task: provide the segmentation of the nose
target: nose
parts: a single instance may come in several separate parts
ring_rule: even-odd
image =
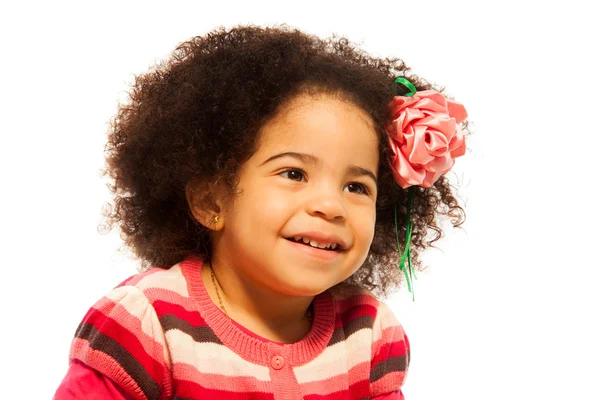
[[[329,220],[338,220],[342,221],[346,219],[347,215],[347,211],[344,204],[341,191],[336,190],[330,187],[321,187],[315,191],[306,204],[306,210],[309,215],[320,217]]]

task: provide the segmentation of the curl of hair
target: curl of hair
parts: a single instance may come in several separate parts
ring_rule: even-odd
[[[186,185],[193,181],[225,182],[234,196],[237,170],[254,153],[258,131],[296,96],[304,93],[338,95],[358,106],[371,116],[380,139],[380,160],[388,160],[390,151],[384,127],[390,119],[388,105],[394,95],[392,84],[398,75],[408,78],[418,90],[433,89],[444,92],[412,73],[400,59],[371,57],[344,37],[319,38],[282,25],[275,27],[238,26],[228,30],[222,27],[180,44],[166,61],[161,62],[146,73],[136,76],[126,104],[120,104],[116,115],[111,121],[105,150],[106,166],[104,173],[111,181],[109,186],[115,201],[104,210],[104,227],[106,231],[118,226],[124,242],[142,262],[141,269],[155,266],[167,268],[192,255],[207,257],[210,249],[209,230],[195,221],[189,210],[185,194]],[[387,161],[380,164],[375,235],[367,260],[346,282],[385,296],[404,279],[398,268],[399,259],[393,209],[398,203],[398,221],[406,220],[406,193],[394,181]],[[446,178],[442,177],[430,189],[417,188],[412,216],[413,230],[411,251],[414,267],[423,270],[418,254],[443,236],[439,217],[450,217],[455,228],[463,224],[465,216]],[[404,224],[399,222],[398,233],[401,239],[405,234]]]

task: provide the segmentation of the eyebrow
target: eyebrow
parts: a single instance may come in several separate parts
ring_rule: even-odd
[[[285,152],[273,156],[264,161],[260,166],[264,165],[274,160],[284,157],[291,157],[299,160],[304,163],[309,164],[315,165],[320,163],[319,159],[313,155],[308,154],[304,153],[292,152]],[[347,168],[347,173],[356,176],[367,176],[371,178],[377,184],[378,181],[376,175],[371,171],[367,169],[354,165]]]
[[[355,176],[366,176],[370,177],[377,185],[378,181],[377,178],[374,173],[369,170],[356,166],[349,166],[347,170],[348,173]]]

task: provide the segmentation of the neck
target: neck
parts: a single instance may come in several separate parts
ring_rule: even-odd
[[[314,297],[293,296],[279,293],[268,288],[243,275],[232,268],[222,259],[218,257],[214,257],[203,271],[203,280],[209,294],[217,306],[220,306],[219,297],[229,317],[256,333],[268,339],[285,342],[293,342],[301,339],[310,329],[310,322],[308,316],[308,309]],[[210,268],[214,271],[216,285],[213,284]]]

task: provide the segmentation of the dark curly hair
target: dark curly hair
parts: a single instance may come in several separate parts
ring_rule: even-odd
[[[157,266],[167,268],[192,255],[208,257],[210,248],[209,230],[194,219],[190,212],[185,193],[186,187],[191,182],[224,182],[235,196],[237,170],[253,154],[259,129],[296,96],[307,93],[338,95],[364,110],[372,119],[379,135],[380,161],[375,235],[367,260],[346,282],[369,290],[377,295],[386,295],[401,284],[403,277],[398,267],[399,260],[393,209],[398,203],[399,237],[405,237],[407,191],[397,186],[386,161],[391,151],[383,128],[390,120],[388,105],[394,95],[392,82],[400,75],[409,79],[418,90],[443,90],[410,73],[403,60],[371,57],[344,37],[321,38],[281,25],[274,27],[238,26],[228,30],[221,27],[203,36],[195,37],[179,45],[168,60],[160,63],[147,72],[136,77],[127,104],[121,104],[111,122],[105,151],[107,166],[103,173],[111,178],[110,190],[114,195],[114,204],[104,208],[104,231],[119,225],[124,242],[142,262],[141,269]],[[450,217],[455,228],[463,224],[465,216],[446,178],[442,177],[430,188],[416,188],[412,217],[413,227],[411,250],[414,268],[424,270],[417,254],[443,236],[439,216]]]

